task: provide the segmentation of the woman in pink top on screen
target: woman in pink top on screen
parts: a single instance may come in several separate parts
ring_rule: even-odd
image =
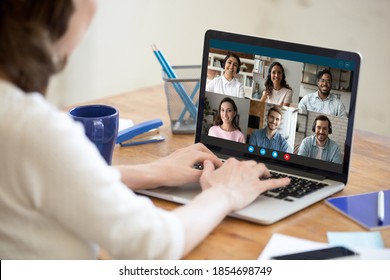
[[[221,138],[238,142],[245,143],[245,138],[238,124],[237,107],[233,99],[226,97],[220,103],[219,108],[219,112],[215,121],[215,125],[210,128],[208,135],[211,136]]]
[[[285,72],[283,66],[278,62],[274,62],[270,65],[265,85],[265,89],[261,98],[260,101],[274,104],[278,105],[289,106],[292,102],[292,98],[293,92],[291,87],[287,84],[286,79]]]

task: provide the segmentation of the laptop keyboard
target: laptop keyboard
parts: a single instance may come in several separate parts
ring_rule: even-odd
[[[270,171],[271,177],[267,179],[289,177],[291,180],[290,184],[284,187],[276,188],[263,193],[262,195],[291,202],[306,195],[314,192],[328,185],[328,184],[308,179],[291,176]]]
[[[291,180],[289,185],[282,187],[273,189],[260,194],[265,196],[283,200],[293,202],[293,201],[327,186],[328,184],[304,178],[302,178],[270,171],[271,176],[263,180],[271,179],[289,177]],[[194,168],[202,170],[203,168],[202,164],[195,164]]]

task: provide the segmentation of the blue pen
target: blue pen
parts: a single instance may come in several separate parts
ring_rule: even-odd
[[[385,206],[384,193],[383,191],[379,191],[378,194],[377,212],[378,217],[378,221],[379,225],[382,225],[384,223],[385,217]]]
[[[200,86],[200,82],[197,82],[197,83],[194,88],[192,94],[191,92],[191,96],[190,96],[192,100],[194,100],[192,99],[196,96],[195,95],[198,91]],[[179,117],[179,121],[180,123],[183,119],[186,112],[186,107],[181,113]]]

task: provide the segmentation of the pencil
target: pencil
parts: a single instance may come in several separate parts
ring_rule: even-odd
[[[178,93],[190,114],[193,119],[196,119],[197,113],[197,109],[195,105],[193,103],[182,84],[177,82],[173,82],[173,85]],[[162,53],[157,47],[154,43],[152,47],[154,53],[157,59],[165,72],[170,79],[176,79],[177,77],[173,69],[169,64]],[[185,115],[182,112],[181,116]]]

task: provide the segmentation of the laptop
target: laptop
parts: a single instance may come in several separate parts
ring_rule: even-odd
[[[201,142],[222,159],[234,157],[240,160],[253,160],[264,163],[275,177],[282,176],[290,176],[296,185],[310,185],[305,190],[295,189],[290,186],[261,194],[254,202],[245,208],[231,214],[230,216],[264,225],[271,224],[289,216],[344,189],[348,181],[359,75],[361,58],[358,53],[346,51],[231,33],[214,30],[208,30],[205,34],[196,128],[195,135],[195,142]],[[230,98],[236,103],[240,129],[245,139],[245,143],[207,135],[218,113],[220,103],[225,96]],[[224,61],[228,53],[235,53],[240,59],[239,70],[235,77],[244,89],[244,97],[238,97],[214,90],[206,91],[206,85],[223,74]],[[281,64],[284,70],[284,77],[291,91],[289,106],[275,104],[273,100],[260,101],[270,69],[274,62]],[[185,205],[202,190],[197,183],[173,188],[162,187],[151,190],[144,190],[140,193]],[[301,103],[318,90],[317,73],[325,69],[332,73],[332,87],[330,99],[334,99],[335,105],[325,105],[319,108],[309,106],[302,108]],[[268,112],[276,107],[281,110],[282,115],[278,130],[279,135],[287,145],[281,146],[267,146],[253,140],[256,133],[268,126]],[[325,115],[328,128],[328,142],[332,142],[332,146],[310,154],[303,151],[315,141],[317,118],[322,121]],[[331,110],[335,108],[343,109],[341,114]]]

